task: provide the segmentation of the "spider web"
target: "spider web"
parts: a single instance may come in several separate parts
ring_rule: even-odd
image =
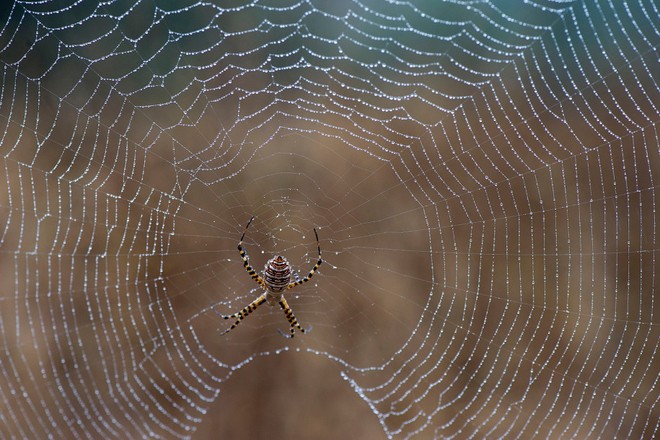
[[[2,437],[43,438],[294,438],[653,438],[660,430],[658,283],[658,214],[655,197],[660,180],[658,129],[658,7],[654,1],[255,1],[64,1],[15,2],[0,11],[0,145],[5,186],[0,195],[1,352],[0,413]],[[273,254],[284,254],[303,277],[316,259],[315,226],[319,233],[324,262],[314,280],[286,293],[290,306],[310,334],[281,338],[288,325],[280,309],[263,305],[229,334],[216,313],[236,312],[262,293],[243,268],[235,246],[250,216],[257,216],[244,240],[253,266],[259,270]]]

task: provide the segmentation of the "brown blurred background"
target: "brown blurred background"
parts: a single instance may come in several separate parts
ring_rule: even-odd
[[[651,438],[658,433],[659,324],[656,291],[658,216],[654,198],[660,173],[657,133],[657,26],[648,3],[576,3],[550,9],[519,2],[470,5],[419,2],[415,5],[346,2],[194,4],[150,2],[53,2],[5,6],[0,14],[2,172],[8,182],[0,194],[1,371],[0,436],[26,438],[213,438],[270,439],[501,437]],[[262,293],[245,271],[235,246],[250,216],[256,216],[244,241],[253,266],[260,270],[271,255],[283,254],[303,276],[317,258],[313,227],[318,229],[324,262],[314,280],[286,294],[299,322],[313,331],[290,340],[277,333],[289,327],[281,310],[263,305],[231,333],[221,335],[230,323],[216,316],[239,310]]]

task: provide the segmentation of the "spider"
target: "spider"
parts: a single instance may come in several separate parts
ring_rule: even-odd
[[[222,315],[214,310],[219,316],[225,319],[238,319],[226,330],[221,334],[226,334],[232,330],[245,318],[266,301],[272,306],[278,303],[282,309],[290,325],[290,338],[294,337],[296,327],[304,334],[306,331],[297,321],[292,310],[284,297],[284,291],[305,283],[310,280],[322,263],[318,232],[314,229],[317,242],[318,254],[318,260],[306,277],[300,279],[297,273],[293,271],[288,261],[282,255],[277,255],[266,262],[262,278],[250,265],[248,257],[243,247],[243,239],[254,217],[252,216],[245,228],[238,245],[238,250],[243,261],[244,267],[253,280],[265,289],[264,293],[238,312],[230,315]],[[292,272],[296,281],[291,282]]]

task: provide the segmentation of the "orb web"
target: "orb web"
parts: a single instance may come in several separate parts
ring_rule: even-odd
[[[652,1],[414,1],[88,2],[15,2],[0,13],[0,148],[6,185],[0,194],[1,369],[0,414],[3,436],[27,438],[203,438],[242,427],[245,438],[308,438],[320,435],[401,438],[653,438],[658,434],[658,305],[654,298],[658,265],[656,194],[660,172],[658,133],[658,9]],[[281,253],[303,277],[316,262],[316,227],[325,261],[313,280],[286,293],[299,322],[312,332],[285,340],[288,324],[280,308],[264,305],[224,336],[228,323],[217,315],[236,312],[262,293],[244,269],[236,247],[246,222],[256,216],[244,241],[252,265],[259,271],[271,256]]]

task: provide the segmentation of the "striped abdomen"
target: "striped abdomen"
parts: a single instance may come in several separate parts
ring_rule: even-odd
[[[291,266],[285,258],[281,256],[276,256],[267,262],[264,271],[264,275],[263,279],[268,291],[272,293],[279,293],[285,290],[288,286],[291,280]]]

